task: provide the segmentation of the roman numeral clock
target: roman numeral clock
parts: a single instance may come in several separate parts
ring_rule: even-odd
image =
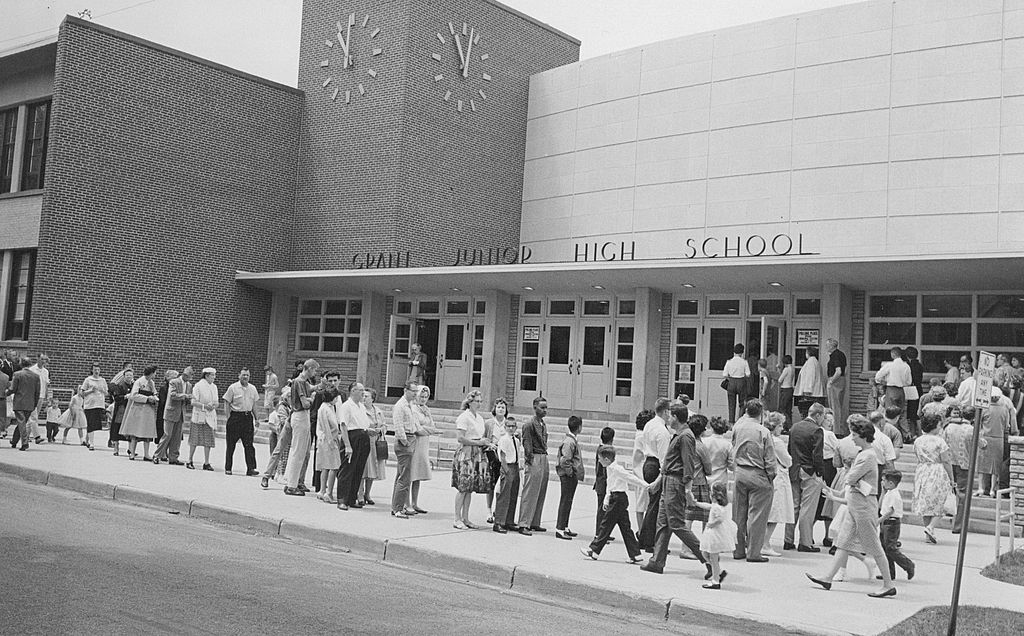
[[[354,13],[350,13],[345,19],[335,22],[336,31],[324,44],[325,57],[319,62],[324,78],[321,84],[327,99],[342,105],[350,104],[354,100],[368,94],[371,84],[378,74],[374,67],[374,62],[383,52],[378,40],[381,28],[372,23],[371,16],[367,14],[360,18]]]
[[[490,97],[488,93],[492,76],[487,72],[491,69],[490,54],[486,52],[487,42],[481,43],[481,33],[463,21],[461,26],[449,21],[437,34],[433,41],[436,50],[430,55],[437,65],[433,80],[438,89],[438,97],[459,112],[478,112]]]

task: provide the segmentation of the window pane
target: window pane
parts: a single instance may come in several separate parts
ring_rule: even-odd
[[[628,362],[620,362],[616,364],[616,377],[621,378],[630,378],[632,373],[632,363]]]
[[[753,299],[751,302],[751,313],[758,315],[783,315],[785,311],[785,303],[783,299]]]
[[[471,376],[471,388],[478,388],[481,386],[482,378],[482,374],[478,372],[474,372]]]
[[[604,365],[605,361],[605,328],[600,326],[588,326],[584,328],[584,340],[583,365],[598,366]]]
[[[912,322],[906,323],[872,322],[869,327],[869,344],[888,345],[892,346],[899,345],[912,345],[916,343],[916,332],[917,324]]]
[[[584,301],[583,310],[584,315],[610,315],[610,301],[605,301],[588,300]]]
[[[326,300],[324,312],[327,315],[345,315],[347,312],[347,301],[343,300]]]
[[[447,325],[445,337],[445,358],[451,360],[461,360],[463,357],[465,327],[459,323],[454,325]]]
[[[362,300],[349,300],[348,314],[354,316],[360,316],[362,312]]]
[[[633,356],[633,347],[634,346],[630,345],[621,344],[617,346],[617,358],[621,360],[631,360]]]
[[[680,327],[676,329],[676,340],[678,344],[687,344],[696,345],[697,329],[690,327]]]
[[[714,315],[738,315],[740,311],[740,300],[709,300],[709,314]]]
[[[13,175],[14,153],[16,134],[18,109],[14,108],[0,113],[0,193],[10,192],[13,188]]]
[[[709,342],[710,349],[709,354],[709,368],[712,370],[720,370],[724,369],[725,364],[733,355],[733,348],[736,343],[737,334],[735,328],[711,328]]]
[[[522,375],[520,382],[520,390],[525,391],[536,391],[537,385],[537,376],[529,375]]]
[[[922,314],[924,318],[947,317],[971,317],[971,305],[972,297],[969,295],[926,295],[922,297]]]
[[[550,303],[550,313],[553,315],[573,315],[575,312],[575,301],[571,300],[552,300]]]
[[[319,337],[313,336],[301,336],[299,339],[299,349],[307,351],[315,351],[319,350]]]
[[[820,299],[798,298],[796,301],[796,315],[820,315]]]
[[[440,310],[440,305],[439,301],[420,301],[418,305],[418,309],[419,313],[424,314],[438,314]]]
[[[396,313],[401,314],[407,314],[412,313],[412,305],[411,301],[399,301],[397,304],[397,308]]]
[[[303,318],[300,322],[300,331],[308,333],[320,333],[320,318]]]
[[[541,301],[537,300],[528,300],[524,301],[523,308],[523,313],[530,315],[538,315],[542,313],[542,305]]]
[[[922,350],[920,354],[920,359],[926,373],[945,373],[946,369],[942,360],[948,360],[956,367],[958,361],[963,352],[962,350],[953,351],[933,350]]]
[[[474,330],[474,338],[481,341],[484,337],[485,329],[484,325],[475,325]]]
[[[696,346],[676,346],[676,362],[681,363],[694,363],[696,360]]]
[[[971,323],[922,323],[922,345],[959,346],[969,347],[971,343]]]
[[[536,374],[538,371],[538,360],[535,358],[524,358],[522,361],[522,373],[527,374]]]
[[[678,315],[698,315],[698,300],[677,300],[676,313]]]
[[[1000,348],[1011,347],[1024,347],[1024,323],[978,323],[978,346]]]
[[[345,337],[323,337],[323,351],[328,352],[344,352]]]
[[[361,325],[361,319],[355,318],[349,318],[347,325],[347,332],[345,333],[356,335],[360,333]]]
[[[345,353],[358,353],[360,340],[359,337],[346,337],[346,342]]]
[[[979,295],[978,300],[978,317],[983,318],[1024,318],[1024,296],[1012,295]]]
[[[882,363],[892,360],[890,350],[886,348],[887,349],[871,349],[869,352],[869,370],[876,371],[881,368]]]
[[[523,345],[523,351],[522,353],[523,357],[531,357],[535,358],[539,356],[539,342],[524,342]]]
[[[618,339],[617,337],[619,343],[632,343],[634,336],[634,327],[619,327],[618,330]]]
[[[619,300],[619,307],[618,311],[619,315],[635,315],[635,300]]]
[[[345,319],[341,318],[329,318],[324,320],[324,333],[336,333],[341,334],[345,333]]]
[[[567,364],[569,360],[569,346],[571,331],[570,326],[552,326],[550,330],[548,358],[548,363],[553,364]]]
[[[631,394],[631,380],[625,379],[617,379],[615,385],[615,395],[618,397],[629,397]]]
[[[300,314],[315,315],[321,314],[321,309],[322,305],[320,300],[303,300],[300,306]]]
[[[486,313],[486,301],[475,301],[475,315],[482,315]]]
[[[448,301],[446,304],[446,309],[448,314],[456,314],[463,315],[469,313],[469,301]]]
[[[913,295],[888,295],[886,296],[872,296],[870,303],[870,315],[874,317],[917,317],[917,297]]]

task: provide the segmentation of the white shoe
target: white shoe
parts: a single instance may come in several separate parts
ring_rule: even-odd
[[[782,554],[770,548],[762,549],[762,555],[772,557],[781,557]]]
[[[846,576],[846,568],[840,568],[833,579],[833,582],[840,582],[845,580]]]

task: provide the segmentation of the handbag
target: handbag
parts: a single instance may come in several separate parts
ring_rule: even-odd
[[[956,495],[953,491],[947,494],[947,495],[943,504],[943,513],[948,516],[956,517],[958,503]]]
[[[729,385],[729,381],[728,378],[724,378],[720,384],[720,386],[723,390],[727,390]]]
[[[375,447],[377,459],[379,461],[383,461],[388,459],[388,454],[389,452],[387,440],[379,437],[375,442]]]

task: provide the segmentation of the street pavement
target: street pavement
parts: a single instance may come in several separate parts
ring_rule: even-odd
[[[897,580],[899,594],[895,599],[877,600],[866,596],[878,583],[866,579],[859,563],[850,563],[851,580],[825,592],[807,582],[803,573],[825,570],[828,555],[787,552],[767,564],[738,563],[724,554],[723,565],[730,573],[721,592],[701,589],[703,569],[694,561],[675,559],[681,545],[673,539],[673,554],[663,575],[648,574],[628,564],[621,540],[608,545],[598,562],[584,560],[578,550],[592,538],[596,500],[589,486],[577,490],[570,526],[582,535],[574,541],[557,541],[553,531],[558,495],[557,482],[550,482],[542,523],[552,531],[531,537],[495,534],[488,529],[461,532],[452,528],[454,495],[447,472],[435,472],[433,480],[424,482],[419,504],[431,513],[404,521],[389,516],[391,479],[375,484],[373,494],[377,506],[343,512],[312,497],[284,497],[279,484],[264,492],[258,479],[155,465],[111,456],[102,437],[95,453],[78,446],[38,445],[23,453],[0,445],[0,470],[53,486],[162,509],[312,545],[337,548],[399,566],[579,607],[665,620],[673,630],[713,625],[715,632],[876,634],[927,606],[949,603],[956,551],[955,536],[940,530],[938,546],[926,544],[918,527],[905,527],[902,546],[918,566],[914,581]],[[972,534],[968,543],[962,603],[1016,609],[1017,588],[979,576],[979,570],[992,561],[992,536]],[[486,515],[483,495],[474,495],[470,520],[483,526]],[[215,468],[223,465],[223,439],[213,454]],[[264,466],[269,452],[263,445],[257,447],[259,466]]]

